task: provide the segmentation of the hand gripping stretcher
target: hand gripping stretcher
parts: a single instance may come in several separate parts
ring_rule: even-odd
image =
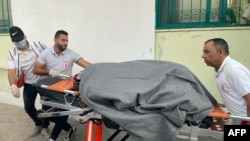
[[[123,130],[118,126],[120,125],[115,125],[115,127],[109,127],[110,124],[106,123],[102,121],[107,121],[107,119],[94,111],[89,107],[86,106],[81,100],[79,96],[80,94],[79,92],[74,90],[74,77],[71,76],[66,79],[56,78],[47,78],[43,80],[37,82],[34,86],[36,86],[39,92],[42,96],[40,102],[44,105],[52,107],[45,111],[37,113],[40,118],[50,117],[54,117],[68,115],[73,115],[79,123],[87,124],[86,132],[85,141],[102,141],[102,137],[103,123],[109,128],[118,129],[108,140],[109,141],[113,140],[118,133]],[[208,129],[202,129],[195,126],[188,126],[184,125],[176,137],[176,141],[188,141],[186,140],[193,141],[223,141],[223,132],[219,131],[216,131]],[[214,111],[207,115],[216,119],[227,119],[234,118],[241,119],[250,120],[250,118],[235,116],[231,115],[223,110],[219,104],[214,104]],[[122,140],[126,140],[129,136],[127,133]],[[56,111],[57,108],[63,109],[66,111]]]

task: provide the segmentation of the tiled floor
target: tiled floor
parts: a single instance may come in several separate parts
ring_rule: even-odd
[[[33,138],[27,139],[27,137],[34,127],[34,126],[31,120],[24,111],[23,108],[19,107],[20,106],[15,106],[3,103],[0,102],[0,116],[1,114],[0,121],[0,141],[46,141],[46,140],[43,135],[39,135]],[[77,127],[77,129],[76,133],[73,138],[72,141],[85,141],[86,124],[82,124],[78,123],[75,119],[71,118],[70,117],[69,122],[72,124]],[[114,132],[114,130],[110,129],[108,129],[104,127],[103,132],[103,141],[107,140]],[[112,141],[119,141],[125,134],[126,133],[122,132]],[[60,137],[56,140],[58,141],[62,141],[65,136],[65,132],[63,131],[60,135]],[[127,141],[131,141],[135,140],[130,137]],[[49,128],[52,129],[53,125],[52,123]]]

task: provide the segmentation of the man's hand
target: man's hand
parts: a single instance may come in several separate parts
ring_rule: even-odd
[[[54,77],[58,77],[60,74],[58,71],[50,69],[49,74],[50,76]]]
[[[12,84],[11,87],[11,91],[13,96],[17,98],[21,97],[20,96],[20,91],[18,87],[17,88],[16,84]]]

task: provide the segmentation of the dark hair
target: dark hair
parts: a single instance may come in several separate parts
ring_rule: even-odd
[[[59,34],[68,35],[68,34],[66,31],[62,30],[58,30],[55,34],[55,36],[53,37],[57,38],[61,35]]]
[[[212,38],[214,39],[210,39],[205,42],[205,44],[211,41],[212,41],[214,46],[217,51],[221,50],[222,49],[225,51],[226,55],[229,55],[229,49],[228,44],[224,39],[220,38]]]

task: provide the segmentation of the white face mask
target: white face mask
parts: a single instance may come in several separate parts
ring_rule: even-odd
[[[26,45],[26,40],[24,38],[24,40],[17,42],[15,42],[16,47],[20,49],[24,48]]]

